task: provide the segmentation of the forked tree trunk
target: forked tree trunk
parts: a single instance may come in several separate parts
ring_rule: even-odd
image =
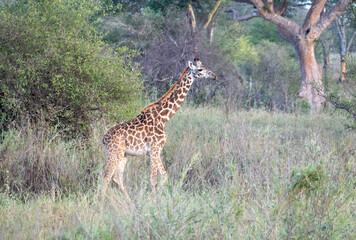
[[[324,102],[324,98],[322,97],[324,94],[324,89],[322,81],[322,70],[316,60],[314,52],[314,43],[306,40],[300,37],[298,43],[294,45],[299,57],[300,67],[302,75],[301,88],[300,87],[299,97],[303,99],[307,100],[310,105],[317,110],[320,109],[322,102]]]
[[[352,36],[348,44],[347,43],[346,28],[347,24],[345,22],[345,16],[341,16],[337,18],[336,18],[333,23],[333,28],[336,34],[338,41],[339,48],[340,52],[340,71],[339,82],[342,83],[346,81],[347,81],[347,74],[346,61],[347,53],[349,52],[352,41],[355,35],[355,34]]]
[[[344,82],[346,81],[346,76],[347,72],[346,67],[346,62],[345,60],[347,52],[347,47],[346,30],[346,26],[345,26],[343,18],[339,17],[334,20],[333,25],[335,31],[337,36],[340,53],[340,71],[339,82],[343,83]]]

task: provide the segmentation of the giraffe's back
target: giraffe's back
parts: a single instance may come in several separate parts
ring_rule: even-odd
[[[125,153],[129,155],[141,155],[147,153],[149,150],[149,145],[148,140],[149,136],[148,131],[151,128],[147,126],[147,122],[144,115],[140,114],[135,118],[127,122],[120,123],[114,127],[109,130],[104,136],[103,140],[103,144],[108,148],[111,143],[115,143],[119,139],[124,138],[125,142]]]

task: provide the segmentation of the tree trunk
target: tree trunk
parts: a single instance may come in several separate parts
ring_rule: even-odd
[[[296,44],[294,44],[296,50],[298,54],[300,62],[300,67],[302,75],[301,88],[299,93],[299,97],[308,101],[308,102],[313,109],[317,111],[321,109],[321,105],[324,101],[324,89],[322,81],[322,72],[321,68],[317,62],[314,53],[314,42],[307,41],[303,35],[300,35]]]
[[[338,18],[334,20],[333,25],[335,31],[338,39],[338,43],[340,52],[340,71],[339,82],[343,83],[344,82],[346,81],[346,74],[347,72],[346,67],[346,63],[345,59],[347,51],[347,47],[346,32],[345,25],[342,18]]]
[[[347,45],[346,27],[345,18],[341,16],[340,17],[335,19],[333,23],[333,28],[336,33],[337,36],[340,53],[340,71],[339,82],[342,83],[346,81],[347,81],[347,74],[346,61],[347,53],[348,53],[350,49],[351,43],[355,35],[355,34],[352,36],[349,42],[349,45]]]
[[[344,56],[341,60],[340,65],[341,65],[341,69],[340,73],[339,82],[344,83],[342,82],[346,82],[347,78],[346,77],[347,73],[346,64],[345,58]]]

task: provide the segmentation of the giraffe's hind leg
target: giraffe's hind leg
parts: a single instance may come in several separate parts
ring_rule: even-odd
[[[125,141],[123,136],[119,136],[117,137],[112,139],[108,146],[107,145],[108,164],[103,176],[103,184],[102,195],[104,196],[111,179],[117,170],[122,168],[122,173],[125,166],[127,160],[124,156],[125,148]]]
[[[115,172],[118,166],[118,158],[117,154],[111,153],[109,153],[108,159],[108,164],[103,175],[103,178],[102,183],[103,181],[102,190],[102,195],[104,196],[111,179]]]
[[[123,156],[121,157],[119,157],[119,161],[118,166],[116,169],[116,172],[113,178],[114,182],[118,185],[120,189],[125,195],[129,200],[130,198],[125,188],[123,183],[124,171],[127,162],[127,158]]]

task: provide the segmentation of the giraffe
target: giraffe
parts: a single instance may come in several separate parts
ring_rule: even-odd
[[[150,179],[152,190],[155,191],[157,180],[157,171],[161,173],[162,183],[168,179],[167,173],[163,166],[160,156],[161,151],[165,144],[167,137],[164,130],[165,126],[168,121],[180,107],[184,100],[194,80],[198,78],[211,78],[216,81],[217,76],[211,71],[201,64],[200,59],[194,59],[196,66],[191,62],[188,62],[188,66],[180,77],[180,82],[173,85],[169,91],[157,101],[142,109],[139,115],[129,121],[120,123],[108,131],[103,138],[103,143],[106,149],[108,161],[107,166],[104,172],[102,182],[102,195],[104,195],[111,179],[112,178],[129,200],[129,196],[125,189],[123,182],[123,177],[125,166],[127,162],[126,155],[139,155],[148,154],[150,157]]]

